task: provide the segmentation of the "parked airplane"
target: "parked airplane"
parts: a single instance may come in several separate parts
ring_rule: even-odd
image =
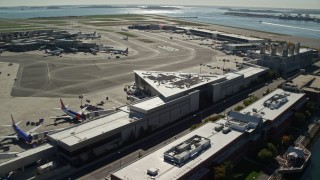
[[[78,34],[78,38],[81,39],[96,39],[101,38],[101,35],[99,35],[97,36],[96,30],[94,33],[82,34],[82,32],[79,32]]]
[[[62,111],[67,114],[63,116],[51,117],[49,118],[54,119],[74,119],[80,121],[86,120],[86,115],[84,114],[84,110],[85,111],[87,107],[86,107],[82,109],[78,112],[74,112],[74,111],[67,109],[68,105],[65,106],[61,98],[60,97],[61,108],[54,108],[57,109],[62,110]]]
[[[101,35],[97,35],[99,36],[89,36],[85,39],[87,40],[88,39],[100,39],[101,37]]]
[[[99,51],[111,52],[109,51],[111,50],[114,48],[111,46],[100,46],[98,47]]]
[[[91,54],[96,55],[99,50],[95,48],[91,48],[89,49]]]
[[[26,143],[31,144],[32,142],[33,137],[32,134],[34,131],[40,127],[41,127],[41,124],[30,130],[25,132],[26,131],[21,130],[17,125],[22,122],[20,121],[17,123],[15,123],[15,122],[12,115],[11,114],[12,124],[13,125],[4,125],[2,126],[7,126],[12,127],[16,134],[17,135],[7,136],[3,136],[0,138],[4,139],[8,139],[6,138],[18,140],[21,139],[23,139]]]
[[[130,31],[128,30],[130,29],[126,28],[121,27],[121,30],[124,31]]]
[[[68,52],[75,54],[79,51],[78,50],[77,48],[69,48],[65,51]]]
[[[124,54],[126,55],[130,52],[128,52],[128,48],[125,49],[127,50],[112,50],[110,51],[114,54]]]
[[[52,55],[53,57],[54,55],[57,56],[61,55],[64,51],[63,49],[59,48],[56,50],[50,51],[47,49],[45,49],[45,53],[48,54]]]

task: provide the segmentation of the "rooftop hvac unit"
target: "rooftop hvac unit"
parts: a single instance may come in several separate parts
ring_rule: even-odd
[[[285,92],[284,95],[286,96],[290,96],[290,93],[289,92]]]
[[[159,169],[155,168],[150,168],[147,170],[147,174],[150,176],[157,176],[158,174]]]
[[[220,124],[214,128],[216,132],[217,131],[218,132],[222,130],[224,126],[221,124]]]
[[[231,130],[230,127],[224,127],[222,130],[222,131],[224,134],[228,134]]]

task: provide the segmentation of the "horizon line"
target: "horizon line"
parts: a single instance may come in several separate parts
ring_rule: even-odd
[[[283,9],[295,9],[314,10],[319,10],[320,12],[320,9],[304,8],[285,7],[272,7],[268,6],[268,7],[255,6],[251,7],[245,6],[238,6],[220,5],[181,5],[157,4],[67,4],[65,5],[39,5],[25,6],[21,5],[15,6],[1,6],[0,4],[0,8],[5,8],[24,7],[49,7],[56,6],[54,7],[65,6],[97,6],[102,5],[102,6],[106,5],[111,6],[172,6],[191,7],[217,7],[242,8],[246,8],[250,9],[257,8],[264,8]]]

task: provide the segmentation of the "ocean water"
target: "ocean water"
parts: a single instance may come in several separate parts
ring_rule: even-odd
[[[57,9],[48,9],[44,7],[36,8],[24,7],[23,10],[20,8],[0,8],[0,18],[24,18],[43,17],[66,16],[98,15],[111,14],[157,14],[175,17],[199,17],[186,20],[222,25],[243,28],[284,34],[296,36],[320,39],[320,23],[300,21],[265,18],[241,17],[224,15],[225,10],[214,7],[180,7],[180,9],[168,10],[158,9],[160,10],[142,9],[137,7],[131,8],[80,8],[77,6],[62,6]],[[310,14],[310,16],[318,16],[314,15]]]
[[[310,163],[305,170],[301,178],[299,179],[304,180],[319,180],[320,178],[320,139],[318,139],[313,146],[311,150],[311,152],[312,154]]]

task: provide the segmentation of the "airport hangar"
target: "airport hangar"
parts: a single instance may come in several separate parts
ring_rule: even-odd
[[[226,41],[238,43],[260,43],[267,42],[267,40],[259,38],[245,36],[234,34],[227,33],[216,31],[191,27],[183,26],[176,26],[175,29],[179,31],[182,31],[188,34],[196,35],[202,37],[210,38],[215,39],[222,41]]]
[[[289,118],[295,111],[299,109],[306,103],[307,99],[304,93],[295,93],[287,92],[281,89],[276,90],[249,106],[239,112],[230,112],[228,116],[215,122],[210,122],[189,133],[142,158],[135,161],[111,174],[111,180],[156,179],[163,179],[167,180],[174,179],[212,179],[210,171],[213,164],[220,164],[225,161],[233,161],[242,157],[255,146],[257,142],[263,139],[272,137],[283,132],[290,122]]]
[[[57,132],[48,136],[49,143],[45,145],[28,150],[17,155],[17,157],[0,164],[0,174],[4,174],[31,164],[40,159],[45,159],[58,157],[59,161],[68,164],[59,169],[65,169],[67,165],[71,168],[76,168],[86,164],[110,153],[114,149],[126,143],[131,142],[140,136],[147,135],[149,132],[154,131],[168,124],[178,120],[197,111],[202,103],[201,99],[211,93],[212,102],[216,102],[228,95],[238,92],[241,88],[249,85],[250,83],[266,73],[269,69],[258,67],[248,67],[237,72],[220,75],[182,73],[147,71],[135,71],[136,84],[139,88],[143,86],[147,89],[153,87],[157,90],[150,90],[152,97],[144,99],[122,107],[118,107],[116,111],[105,116],[82,123]],[[171,81],[162,82],[163,75],[170,75]],[[155,77],[160,78],[159,81],[152,79]]]

